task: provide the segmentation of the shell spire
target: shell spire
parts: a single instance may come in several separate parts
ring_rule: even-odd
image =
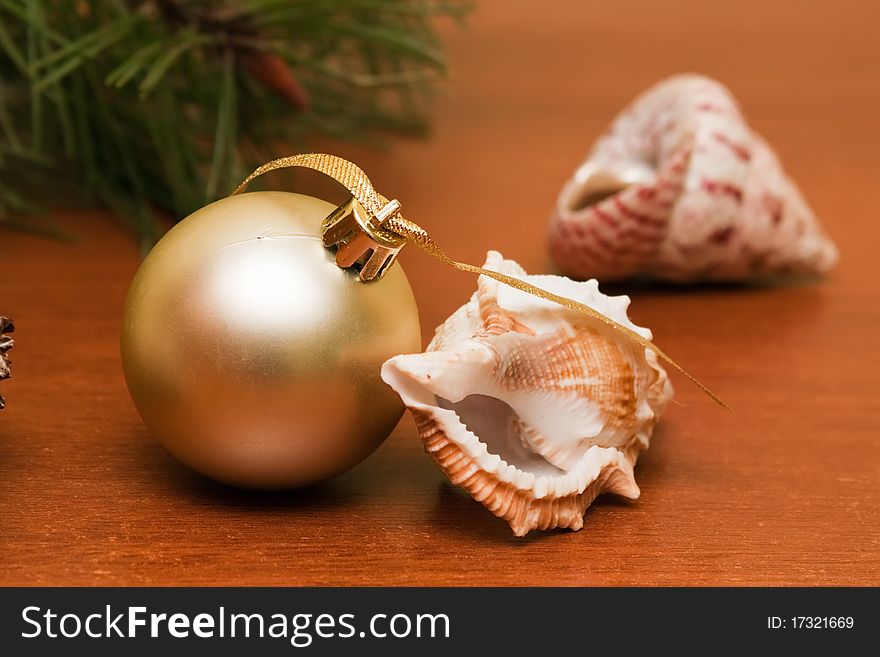
[[[395,356],[384,363],[381,376],[401,397],[413,416],[425,448],[452,483],[461,487],[493,513],[507,521],[515,534],[521,537],[533,529],[582,528],[584,512],[600,493],[609,492],[635,499],[640,495],[632,471],[639,453],[647,447],[651,433],[672,394],[672,387],[655,353],[612,332],[599,332],[578,313],[480,276],[476,293],[440,326],[425,353]],[[516,263],[490,251],[485,266],[583,302],[650,340],[651,332],[632,323],[627,316],[628,298],[601,295],[595,280],[578,282],[556,276],[530,276]]]

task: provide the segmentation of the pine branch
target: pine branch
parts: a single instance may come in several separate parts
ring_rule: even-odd
[[[447,72],[435,23],[443,16],[461,22],[471,5],[465,0],[217,0],[209,3],[191,0],[0,0],[0,225],[13,222],[42,231],[47,224],[32,213],[44,203],[96,203],[110,208],[133,225],[147,248],[158,233],[154,215],[157,210],[181,218],[231,188],[249,168],[280,154],[275,148],[293,149],[313,135],[370,141],[388,132],[420,134],[425,130],[428,100]]]

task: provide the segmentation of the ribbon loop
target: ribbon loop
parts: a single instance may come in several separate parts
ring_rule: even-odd
[[[461,271],[486,276],[511,287],[555,303],[586,316],[603,328],[609,328],[629,340],[652,352],[682,374],[722,407],[731,410],[719,397],[681,367],[652,342],[587,305],[570,298],[558,295],[511,276],[473,265],[456,261],[449,257],[421,226],[404,218],[400,211],[400,203],[392,202],[377,192],[364,171],[344,158],[327,154],[305,153],[276,159],[260,166],[245,179],[230,195],[240,194],[254,178],[273,170],[294,167],[304,167],[320,172],[332,178],[346,188],[376,223],[366,231],[377,244],[383,240],[394,245],[402,239],[413,243],[426,253],[440,262]],[[373,275],[378,275],[390,265],[396,255],[396,250],[388,260],[387,254],[382,253],[382,264],[370,263],[370,259],[365,259],[362,270],[367,269]]]

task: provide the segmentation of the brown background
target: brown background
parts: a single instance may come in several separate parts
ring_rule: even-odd
[[[544,228],[557,191],[615,112],[642,88],[671,73],[694,70],[718,77],[736,93],[754,126],[774,144],[842,250],[842,263],[825,283],[761,288],[631,289],[633,320],[654,330],[658,342],[737,410],[725,413],[679,377],[677,398],[636,470],[643,497],[635,503],[603,498],[589,511],[584,531],[534,533],[523,540],[467,496],[446,484],[420,446],[408,416],[381,450],[349,474],[315,490],[274,496],[244,493],[209,483],[179,466],[147,436],[126,394],[117,351],[121,301],[138,261],[134,239],[103,213],[67,215],[68,226],[81,240],[73,247],[16,233],[0,233],[0,310],[16,318],[15,378],[4,386],[10,405],[0,418],[0,584],[880,584],[880,379],[877,185],[880,171],[880,13],[871,2],[638,2],[483,0],[467,31],[448,30],[454,80],[438,103],[432,140],[404,143],[385,155],[339,147],[362,162],[383,192],[399,197],[407,210],[459,259],[479,262],[491,246],[534,271],[547,271]],[[411,250],[402,257],[421,306],[425,336],[472,292],[475,282]]]

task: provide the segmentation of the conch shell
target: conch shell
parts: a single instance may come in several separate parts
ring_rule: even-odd
[[[838,253],[794,183],[786,175],[773,151],[745,122],[732,95],[718,82],[696,75],[681,75],[664,80],[638,97],[616,119],[560,193],[550,227],[549,253],[565,273],[577,278],[622,279],[641,274],[674,281],[737,280],[783,275],[822,274],[836,264]]]
[[[600,493],[610,492],[634,499],[640,494],[632,471],[639,453],[647,447],[651,433],[672,394],[672,385],[654,353],[583,315],[481,276],[475,294],[440,326],[425,353],[395,356],[384,363],[381,376],[400,396],[413,415],[426,449],[449,479],[506,522],[519,537],[534,529],[563,528],[582,529],[585,510]],[[599,292],[597,281],[575,282],[560,276],[528,276],[518,264],[490,251],[485,266],[586,304],[650,340],[651,331],[635,326],[625,314],[630,301],[626,296],[608,297]]]

